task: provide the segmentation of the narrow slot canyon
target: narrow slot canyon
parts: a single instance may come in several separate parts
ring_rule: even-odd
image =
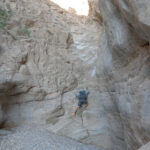
[[[5,0],[0,2],[0,150],[87,150],[149,150],[150,148],[150,87],[150,46],[149,42],[150,36],[150,7],[150,2],[147,0],[135,0],[131,1],[127,0],[84,0],[76,1],[68,0],[64,1],[60,0],[10,0]],[[72,115],[79,104],[75,94],[86,88],[89,90],[88,101],[88,106],[79,108],[75,116]]]

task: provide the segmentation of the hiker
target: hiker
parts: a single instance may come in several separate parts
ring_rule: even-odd
[[[87,90],[81,90],[79,93],[75,94],[76,98],[80,101],[78,101],[78,105],[74,113],[73,112],[73,116],[76,116],[76,112],[79,110],[77,109],[80,109],[84,104],[86,108],[88,106],[88,102],[87,99],[90,92],[89,93],[88,88],[85,89]]]

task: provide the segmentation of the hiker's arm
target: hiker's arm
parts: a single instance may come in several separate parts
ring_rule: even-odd
[[[76,93],[75,96],[77,99],[79,95],[79,93]]]
[[[88,91],[87,94],[88,95],[91,93]]]
[[[91,93],[89,92],[88,88],[86,88],[86,92],[87,96]]]

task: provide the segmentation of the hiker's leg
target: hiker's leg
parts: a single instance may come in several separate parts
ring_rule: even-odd
[[[84,108],[88,107],[88,102],[85,102],[84,104]]]
[[[73,114],[75,116],[79,108],[79,106],[78,106]]]
[[[75,111],[75,113],[78,111],[79,107],[78,105]]]
[[[87,104],[86,102],[85,107],[88,107],[88,103]]]
[[[82,106],[83,105],[81,100],[79,100],[78,105],[74,113],[73,114],[75,117],[76,115],[76,114],[79,108],[80,109]]]

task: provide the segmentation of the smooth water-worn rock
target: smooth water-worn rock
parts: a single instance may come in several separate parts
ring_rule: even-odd
[[[51,150],[49,149],[56,150],[105,150],[102,148],[90,145],[86,145],[72,140],[65,137],[58,136],[53,134],[49,132],[45,129],[41,127],[24,127],[22,128],[16,130],[18,131],[13,131],[13,133],[11,133],[3,138],[0,142],[0,150],[21,150],[19,149],[28,150]]]
[[[105,76],[107,80],[110,80],[108,90],[112,85],[114,92],[114,103],[118,111],[123,128],[122,129],[123,133],[123,138],[127,146],[127,149],[136,150],[142,145],[146,143],[150,140],[149,128],[148,127],[150,122],[149,113],[149,108],[150,96],[149,92],[150,86],[150,80],[149,76],[150,70],[150,59],[149,36],[149,30],[148,17],[150,13],[149,8],[148,10],[149,1],[129,1],[125,0],[119,1],[108,0],[108,1],[103,0],[99,0],[99,4],[100,10],[103,20],[104,31],[103,32],[103,37],[101,43],[101,50],[103,50],[103,54],[100,50],[98,58],[102,58],[102,62],[98,60],[97,63],[97,75],[100,79],[103,76]]]
[[[149,150],[150,148],[150,143],[148,143],[146,144],[139,149],[137,150]]]

